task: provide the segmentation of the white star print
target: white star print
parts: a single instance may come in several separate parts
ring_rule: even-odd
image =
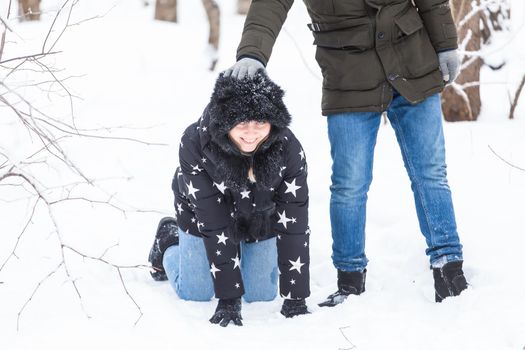
[[[293,279],[291,279],[290,282],[292,285],[296,285],[295,284],[296,281]]]
[[[198,222],[197,223],[197,227],[200,231],[200,228],[204,226],[204,223]]]
[[[305,242],[304,245],[304,247],[307,247],[308,246],[308,242]]]
[[[207,127],[205,125],[203,128],[202,126],[202,131],[205,132],[207,131]]]
[[[301,274],[301,267],[306,264],[300,262],[300,255],[296,261],[289,260],[289,261],[292,265],[292,266],[289,270],[289,271],[296,270]]]
[[[201,160],[203,164],[206,163],[207,159],[203,157]]]
[[[184,211],[182,207],[182,203],[178,203],[177,205],[177,209],[180,215],[183,211]]]
[[[240,267],[240,260],[238,254],[237,254],[235,258],[230,258],[233,262],[234,260],[234,265],[233,269]]]
[[[225,193],[224,191],[228,188],[224,185],[224,181],[222,182],[220,183],[222,184],[218,184],[214,182],[213,185],[216,186],[221,193],[223,194]]]
[[[279,234],[278,233],[277,237],[280,241],[281,238],[281,235]]]
[[[240,284],[238,283],[236,283],[235,286],[235,288],[238,288],[236,289],[240,288]]]
[[[197,175],[197,172],[196,171],[192,171],[191,174],[193,175]]]
[[[282,297],[285,299],[291,299],[291,291],[286,295],[281,294],[281,298]]]
[[[283,225],[287,230],[287,223],[293,220],[286,217],[286,215],[285,210],[283,210],[283,213],[278,213],[279,217],[279,219],[278,223],[284,224]]]
[[[216,253],[217,256],[220,256],[221,255],[221,251],[219,250],[217,250]]]
[[[242,195],[241,199],[246,198],[250,199],[249,198],[249,193],[250,195],[251,191],[243,190],[245,191],[241,192],[241,197]]]
[[[195,217],[192,217],[191,220],[192,223],[195,223],[196,221]]]
[[[192,169],[198,172],[200,172],[204,169],[200,169],[198,164],[194,166],[192,165],[191,164]]]
[[[219,203],[221,203],[221,199],[219,196],[217,199],[218,204]]]
[[[299,153],[299,154],[301,158],[302,161],[305,157],[304,152],[304,151],[305,150],[301,150]]]
[[[188,196],[192,196],[192,194],[195,200],[196,198],[196,197],[195,193],[201,190],[197,188],[194,188],[191,181],[190,182],[190,183],[185,185],[188,187]]]
[[[221,270],[217,268],[214,264],[213,262],[211,265],[210,271],[213,275],[214,278],[216,278],[215,274],[216,272],[220,272]]]
[[[303,187],[301,186],[297,186],[296,183],[296,179],[293,180],[293,181],[289,183],[286,181],[284,181],[287,187],[285,193],[292,193],[295,198],[296,196],[296,191],[301,188]]]
[[[286,169],[287,168],[285,165],[284,167],[280,167],[279,177],[282,177],[282,171]]]
[[[224,232],[222,232],[221,235],[216,235],[218,239],[218,240],[217,244],[221,244],[221,243],[225,245],[226,245],[226,240],[228,240],[228,237],[225,236]]]
[[[292,221],[291,219],[292,223],[296,223],[297,219],[292,217]]]

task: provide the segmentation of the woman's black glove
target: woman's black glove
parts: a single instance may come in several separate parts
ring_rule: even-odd
[[[304,299],[293,300],[291,299],[285,299],[282,306],[281,310],[281,314],[285,316],[286,318],[290,318],[296,316],[310,313],[308,310]]]
[[[232,321],[236,326],[242,326],[241,305],[241,298],[235,298],[231,299],[219,299],[217,307],[214,314],[209,321],[214,324],[220,324],[220,326],[225,327]]]

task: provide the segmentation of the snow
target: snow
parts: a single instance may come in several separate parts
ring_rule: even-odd
[[[392,128],[387,124],[381,126],[375,153],[374,181],[369,194],[367,236],[368,271],[366,293],[332,309],[320,309],[316,304],[335,290],[335,270],[330,262],[331,242],[328,210],[331,167],[325,120],[320,114],[320,79],[304,6],[297,0],[276,44],[268,69],[270,76],[286,90],[285,100],[293,117],[292,129],[304,146],[309,166],[311,241],[311,296],[307,301],[312,314],[289,320],[279,315],[281,300],[243,305],[244,327],[219,327],[208,323],[216,304],[180,301],[167,283],[154,282],[146,269],[122,269],[125,286],[144,314],[135,325],[140,312],[125,292],[116,269],[65,250],[69,277],[62,266],[48,278],[62,260],[59,240],[43,204],[18,243],[16,254],[0,272],[0,327],[4,349],[82,349],[179,347],[199,349],[242,347],[253,349],[462,349],[521,349],[525,347],[525,284],[522,259],[525,242],[525,172],[507,165],[490,150],[515,165],[525,169],[525,99],[522,95],[514,120],[508,120],[509,103],[525,71],[523,63],[525,52],[523,21],[525,6],[521,0],[513,0],[513,41],[496,47],[507,63],[499,72],[483,68],[481,89],[483,108],[478,122],[445,123],[449,179],[465,256],[465,272],[471,287],[459,297],[446,299],[442,304],[433,303],[433,282],[417,221],[410,186]],[[244,18],[234,14],[235,1],[218,0],[222,13],[222,29],[217,72],[208,71],[207,21],[200,1],[180,1],[178,24],[153,21],[153,6],[143,7],[139,0],[113,1],[80,1],[72,16],[77,20],[104,15],[68,29],[55,49],[64,51],[49,61],[66,70],[59,75],[76,77],[66,81],[72,92],[82,98],[74,100],[77,125],[86,129],[116,127],[101,134],[144,140],[151,145],[125,140],[70,138],[63,144],[70,157],[90,179],[94,179],[99,188],[85,185],[75,189],[75,195],[82,193],[102,201],[110,196],[126,213],[108,206],[76,201],[55,206],[55,216],[63,242],[90,256],[102,256],[112,263],[122,265],[146,264],[158,219],[173,212],[170,185],[176,163],[180,137],[186,126],[198,118],[209,98],[217,73],[233,64]],[[9,256],[28,217],[34,201],[25,199],[28,195],[2,185],[0,191],[0,265]],[[0,108],[0,147],[18,164],[38,145],[4,108]],[[18,36],[10,33],[4,58],[25,54],[40,46],[53,17],[49,14],[39,23],[8,22]],[[23,89],[27,97],[51,115],[68,120],[69,99]],[[76,179],[54,163],[32,167],[40,182],[55,185]],[[43,11],[55,11],[61,3],[57,0],[42,1]],[[0,8],[5,11],[9,0],[0,0]],[[31,72],[26,72],[18,79],[31,79]],[[77,282],[81,303],[71,281]],[[52,196],[63,196],[57,189]]]

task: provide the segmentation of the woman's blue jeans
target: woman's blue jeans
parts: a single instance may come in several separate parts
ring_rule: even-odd
[[[179,245],[170,246],[164,253],[163,260],[163,265],[170,283],[180,298],[184,300],[201,301],[209,301],[214,295],[213,283],[207,256],[202,238],[186,233],[179,229]],[[245,289],[244,300],[248,302],[273,300],[277,294],[277,286],[278,276],[276,238],[273,238],[253,243],[240,242],[241,272]]]
[[[394,98],[387,111],[388,117],[394,130],[411,183],[420,229],[426,239],[427,247],[426,253],[433,267],[440,267],[449,261],[462,260],[462,247],[458,236],[451,194],[447,179],[440,95],[436,94],[415,105],[411,104],[395,91]],[[351,112],[332,115],[328,117],[328,133],[331,146],[331,154],[333,162],[330,207],[331,226],[333,239],[332,254],[333,264],[337,269],[345,271],[363,271],[367,264],[368,260],[365,254],[365,228],[367,193],[372,180],[373,157],[378,131],[381,121],[381,113],[371,112]]]

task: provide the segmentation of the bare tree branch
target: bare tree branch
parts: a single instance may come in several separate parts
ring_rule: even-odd
[[[17,329],[19,329],[22,315],[45,282],[62,269],[74,289],[83,312],[89,318],[90,316],[85,308],[82,293],[72,269],[70,259],[72,254],[108,265],[117,270],[120,282],[127,296],[138,310],[139,316],[135,323],[139,322],[143,314],[139,305],[133,297],[122,275],[122,269],[152,269],[147,265],[119,265],[111,262],[105,257],[109,250],[118,245],[106,248],[100,256],[90,256],[69,245],[64,241],[56,211],[59,205],[66,203],[83,202],[96,206],[102,205],[118,211],[125,216],[131,212],[143,213],[160,211],[138,209],[123,203],[116,198],[115,193],[109,193],[97,184],[100,180],[88,178],[64,149],[64,141],[72,138],[81,137],[102,140],[130,141],[149,146],[163,144],[143,141],[129,137],[111,136],[103,135],[115,131],[112,127],[78,129],[75,122],[74,101],[78,98],[66,84],[67,80],[74,76],[62,77],[64,70],[58,69],[47,63],[46,57],[62,53],[54,49],[69,27],[83,23],[102,16],[97,16],[72,23],[72,13],[79,0],[65,0],[55,15],[43,41],[40,52],[2,60],[2,53],[8,36],[14,35],[8,30],[7,21],[1,18],[0,28],[5,28],[0,39],[0,108],[5,109],[14,121],[13,126],[21,129],[32,141],[27,149],[23,148],[23,153],[29,155],[23,159],[17,158],[14,163],[10,158],[10,150],[0,149],[0,191],[7,190],[11,193],[16,189],[14,196],[2,200],[28,200],[28,207],[20,229],[16,234],[10,254],[2,260],[0,271],[5,271],[12,259],[16,258],[25,235],[30,234],[30,226],[37,216],[44,215],[51,220],[52,235],[57,238],[61,262],[39,281],[19,311],[17,317]],[[68,104],[71,120],[66,120],[46,114],[34,100],[39,92],[47,93],[49,97],[59,95]],[[69,183],[50,186],[47,181],[40,176],[38,170],[43,163],[58,172],[74,175],[74,180]],[[59,18],[66,13],[65,23],[59,29]],[[30,78],[19,79],[19,72],[29,73]],[[98,191],[96,195],[83,193],[86,188]],[[29,89],[37,94],[30,95],[25,91]]]
[[[525,75],[524,75],[518,88],[515,95],[513,103],[512,102],[509,116],[509,119],[514,119],[514,115],[516,107],[517,107],[520,95],[525,84]]]
[[[294,37],[292,36],[286,28],[283,28],[283,32],[289,37],[297,51],[300,57],[303,64],[309,73],[315,78],[320,81],[323,79],[311,68],[307,62],[301,49]]]
[[[26,231],[33,218],[38,204],[40,200],[40,197],[38,197],[35,202],[32,209],[29,217],[27,221],[22,230],[18,236],[14,246],[9,255],[5,260],[0,267],[0,273],[12,257],[13,257],[17,258],[16,251],[17,248],[22,237]]]
[[[122,285],[125,292],[129,298],[134,304],[140,314],[138,318],[134,324],[136,325],[139,321],[143,315],[142,310],[138,304],[129,292],[127,288],[121,273],[121,269],[134,269],[138,268],[151,269],[151,266],[147,265],[140,264],[134,265],[118,265],[110,262],[103,258],[106,252],[103,253],[101,257],[94,257],[83,253],[67,245],[63,245],[63,248],[66,248],[72,251],[78,255],[84,258],[92,260],[97,261],[110,266],[116,269],[120,279]]]
[[[9,59],[3,60],[5,61],[0,61],[0,64],[5,64],[13,61],[38,58],[44,57],[49,55],[53,55],[58,54],[63,52],[61,51],[52,51],[54,52],[44,53],[39,53],[25,56],[21,56]]]
[[[520,170],[525,172],[525,168],[522,168],[515,165],[511,163],[505,159],[497,153],[494,150],[489,144],[488,147],[495,156],[496,156],[505,163],[513,168]]]
[[[29,298],[28,298],[19,311],[17,317],[17,331],[19,331],[20,325],[20,319],[23,312],[27,306],[32,300],[38,290],[42,285],[46,281],[53,275],[58,271],[63,264],[63,262],[62,262],[57,266],[45,277],[37,284]]]

